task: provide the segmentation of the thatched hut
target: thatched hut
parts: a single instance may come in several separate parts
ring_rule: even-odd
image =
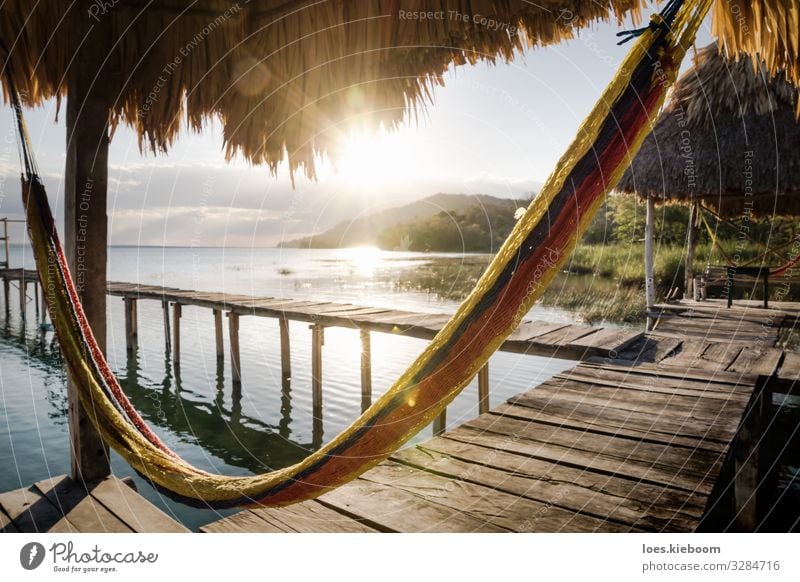
[[[638,15],[643,0],[551,0],[547,2],[471,0],[255,0],[236,2],[221,0],[77,0],[73,2],[6,0],[0,8],[0,50],[4,66],[3,87],[12,79],[26,105],[35,106],[50,98],[66,99],[65,247],[88,319],[101,346],[105,343],[108,142],[115,126],[126,123],[137,131],[143,148],[166,150],[184,125],[199,132],[210,117],[219,120],[223,128],[228,157],[238,153],[254,163],[264,163],[274,170],[285,159],[291,169],[313,175],[315,155],[335,149],[346,122],[355,119],[364,124],[394,126],[411,109],[426,103],[449,65],[510,59],[523,48],[558,42],[594,20]],[[797,10],[786,10],[786,0],[714,0],[714,29],[727,51],[761,52],[771,68],[788,68],[792,81],[800,79]],[[74,389],[70,389],[73,473],[88,480],[108,472],[102,442],[85,420]]]
[[[665,201],[699,202],[724,216],[739,217],[745,212],[763,215],[800,215],[800,158],[795,147],[800,141],[800,125],[795,118],[798,96],[797,88],[787,82],[783,72],[771,78],[763,63],[746,56],[730,62],[713,44],[698,51],[693,68],[684,74],[674,87],[670,102],[617,186],[617,191]]]
[[[785,70],[771,75],[763,60],[744,55],[735,60],[728,60],[715,42],[697,52],[693,68],[685,73],[676,83],[669,103],[616,188],[618,192],[637,195],[648,201],[648,226],[646,230],[646,255],[652,255],[652,204],[661,201],[674,201],[691,204],[684,286],[684,297],[692,296],[696,214],[698,204],[730,218],[800,214],[800,158],[795,147],[800,141],[800,127],[795,114],[798,103],[798,89],[788,82]],[[649,273],[652,268],[652,257],[646,257]],[[652,291],[648,288],[648,303],[652,298]]]

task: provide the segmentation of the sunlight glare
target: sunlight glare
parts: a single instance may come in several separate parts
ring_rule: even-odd
[[[340,154],[336,163],[337,173],[347,186],[353,189],[375,191],[393,182],[406,178],[414,166],[413,132],[405,128],[396,132],[356,130],[351,131],[342,145]]]
[[[357,247],[346,249],[347,257],[356,273],[367,278],[371,278],[374,274],[381,260],[381,252],[379,248],[368,246]]]

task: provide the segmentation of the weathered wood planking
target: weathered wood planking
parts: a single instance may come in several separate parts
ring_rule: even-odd
[[[755,378],[728,371],[660,369],[656,366],[634,367],[581,364],[440,436],[396,453],[351,483],[294,507],[243,512],[202,528],[207,531],[353,531],[353,527],[384,531],[461,531],[694,531],[701,523],[755,386]],[[708,355],[722,362],[735,358],[725,350],[715,348]],[[319,508],[319,503],[330,512],[320,524],[313,515]],[[705,342],[696,351],[702,354],[709,349]]]
[[[0,494],[0,527],[7,532],[77,533],[187,532],[185,527],[165,514],[124,483],[112,475],[98,482],[91,483],[86,486],[75,482],[66,475],[43,480],[29,487]]]
[[[429,340],[449,321],[450,316],[446,314],[416,313],[392,309],[324,302],[193,291],[147,285],[111,282],[108,286],[108,294],[132,300],[148,299],[171,302],[179,305],[201,307],[219,311],[304,322],[327,327],[340,327],[390,333]],[[639,332],[621,329],[607,329],[561,323],[525,321],[499,349],[511,352],[579,359],[618,353],[643,335]]]

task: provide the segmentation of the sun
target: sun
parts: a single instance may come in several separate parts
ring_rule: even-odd
[[[374,190],[403,178],[408,175],[409,166],[413,167],[413,143],[406,131],[388,132],[384,130],[369,132],[365,130],[352,130],[342,142],[335,164],[337,176],[350,188],[361,190],[369,189]]]

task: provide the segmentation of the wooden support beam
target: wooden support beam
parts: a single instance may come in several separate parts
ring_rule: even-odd
[[[5,313],[7,317],[10,310],[10,284],[8,279],[4,278],[3,280],[4,296],[4,303]]]
[[[697,238],[696,228],[695,223],[698,217],[698,210],[697,203],[692,203],[690,207],[690,212],[687,230],[687,254],[685,267],[684,299],[694,299],[694,280],[693,267]]]
[[[240,354],[239,331],[239,314],[231,311],[227,313],[229,328],[229,338],[230,348],[231,368],[232,380],[234,384],[241,384],[241,361]]]
[[[752,395],[749,407],[744,416],[734,442],[735,475],[734,480],[734,521],[736,530],[742,532],[754,532],[759,525],[759,487],[763,485],[761,441],[764,437],[765,419],[772,397],[772,393],[768,386],[769,381],[767,377],[761,376]]]
[[[18,283],[19,283],[19,301],[20,319],[24,324],[26,320],[26,293],[27,283],[24,278],[20,278]]]
[[[182,314],[182,307],[180,303],[173,303],[173,323],[172,327],[173,337],[172,343],[173,363],[176,369],[180,366],[180,322]]]
[[[124,299],[125,331],[126,339],[126,349],[128,353],[134,353],[138,347],[138,327],[137,304],[137,300],[126,296]]]
[[[70,33],[81,40],[66,74],[66,143],[64,221],[65,253],[69,268],[75,277],[75,287],[93,334],[101,350],[106,350],[107,236],[108,232],[107,199],[109,132],[108,124],[110,105],[113,99],[108,76],[112,61],[108,57],[112,29],[111,18],[96,22],[85,18],[76,20],[77,25]],[[76,481],[101,479],[110,473],[108,450],[91,422],[92,410],[83,410],[75,383],[70,379],[68,386],[69,423],[72,458],[72,477]]]
[[[165,300],[161,300],[162,308],[164,330],[165,344],[165,349],[167,353],[171,350],[171,338],[169,306],[169,302]]]
[[[372,399],[371,353],[371,338],[369,330],[361,329],[360,332],[362,349],[361,350],[361,411],[364,412],[371,405]]]
[[[313,418],[321,421],[322,417],[323,398],[322,391],[322,348],[324,344],[324,326],[317,324],[313,324],[309,326],[312,333],[312,410]]]
[[[653,310],[655,303],[654,270],[654,234],[655,212],[655,198],[648,195],[647,204],[645,230],[645,291],[646,297],[647,317],[646,330],[651,332],[654,326],[655,320],[650,314]]]
[[[46,322],[48,317],[47,298],[43,285],[40,289],[41,293],[40,292],[41,308],[41,322],[44,323]]]
[[[478,401],[479,415],[488,412],[490,408],[489,393],[489,365],[488,362],[478,371]]]
[[[37,280],[34,280],[33,284],[34,288],[33,297],[33,302],[35,306],[35,312],[37,321],[40,317],[39,293],[39,285]]]
[[[224,360],[224,342],[223,333],[222,312],[218,309],[214,309],[213,311],[215,330],[215,334],[216,356],[218,360]]]
[[[280,335],[281,363],[281,383],[284,391],[289,389],[291,382],[291,362],[290,345],[289,322],[288,318],[281,316],[278,319]]]
[[[433,435],[438,436],[444,433],[446,426],[446,408],[434,419],[433,426]]]

